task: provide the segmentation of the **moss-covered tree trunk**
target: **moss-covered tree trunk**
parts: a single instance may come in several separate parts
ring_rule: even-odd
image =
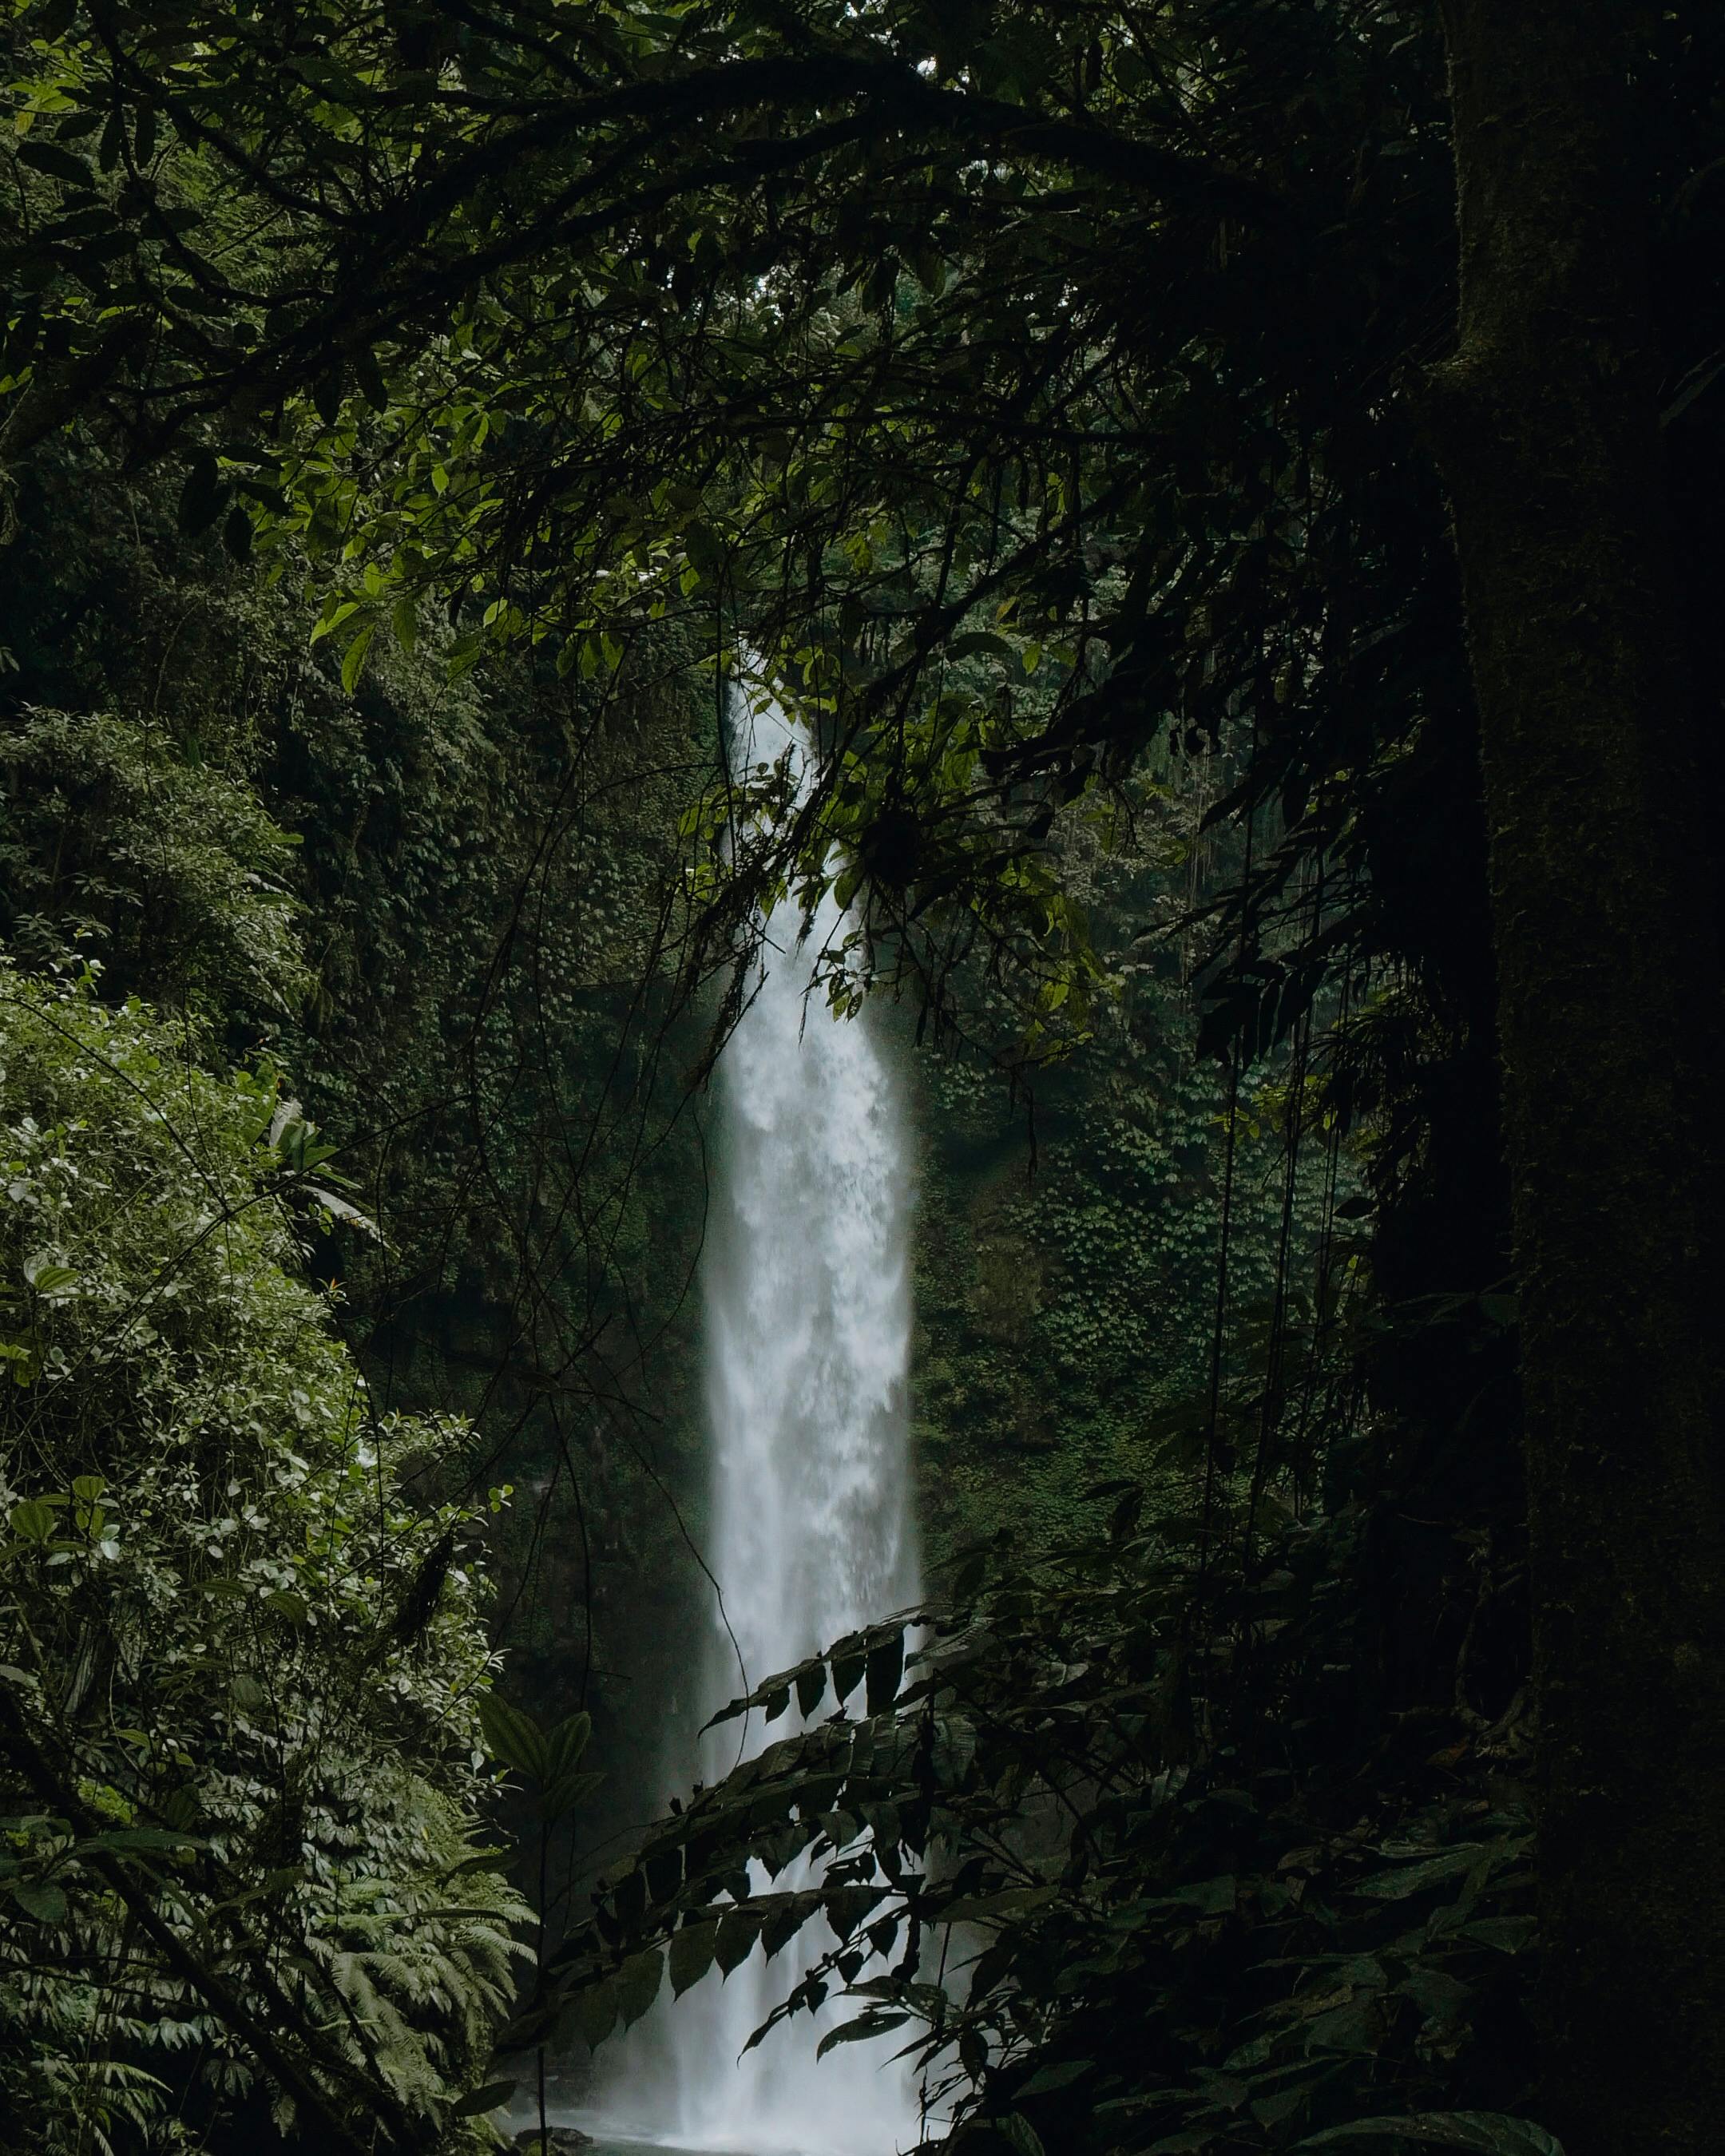
[[[1433,384],[1433,423],[1452,506],[1481,724],[1525,1368],[1535,1652],[1541,1719],[1540,1861],[1547,1955],[1545,2107],[1572,2156],[1717,2150],[1725,2123],[1725,1457],[1719,1419],[1718,1180],[1706,1126],[1717,1118],[1719,976],[1705,816],[1690,751],[1696,712],[1676,628],[1657,398],[1660,370],[1645,299],[1649,222],[1635,160],[1630,16],[1622,0],[1448,0],[1446,9],[1460,206],[1461,300],[1459,350]]]

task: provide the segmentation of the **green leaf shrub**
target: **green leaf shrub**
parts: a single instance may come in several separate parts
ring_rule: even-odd
[[[299,1173],[277,1142],[285,1120],[272,1075],[201,1069],[198,1033],[136,1003],[105,1008],[88,978],[29,978],[3,966],[0,988],[0,2101],[30,2147],[161,2148],[297,2117],[315,2139],[386,2122],[398,2145],[430,2145],[449,2106],[480,2078],[510,1997],[524,1907],[474,1845],[475,1818],[487,1784],[479,1712],[495,1668],[481,1620],[485,1584],[466,1548],[476,1510],[432,1501],[415,1469],[449,1438],[435,1424],[373,1415],[354,1362],[331,1331],[329,1301],[300,1278]]]
[[[1111,1528],[1031,1563],[970,1564],[951,1605],[901,1614],[763,1681],[719,1717],[840,1709],[780,1738],[662,1823],[600,1883],[590,1918],[551,1960],[537,2014],[596,2044],[651,2003],[664,1963],[680,1992],[716,1960],[725,1972],[808,1929],[815,1955],[757,2033],[835,1997],[852,2008],[822,2046],[893,2030],[922,2063],[935,2114],[951,2113],[955,2149],[1252,2156],[1363,2138],[1561,2156],[1544,2130],[1516,2115],[1529,2101],[1533,1879],[1522,1737],[1513,1712],[1497,1726],[1416,1717],[1363,1758],[1349,1712],[1362,1681],[1357,1584],[1371,1543],[1362,1507],[1282,1509],[1240,1559],[1243,1499],[1222,1492],[1209,1547],[1165,1521],[1142,1530],[1117,1507]],[[786,1867],[812,1856],[816,1883],[792,1888]],[[856,1695],[864,1666],[884,1676]]]

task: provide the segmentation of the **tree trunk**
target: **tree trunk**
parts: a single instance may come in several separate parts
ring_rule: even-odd
[[[1644,290],[1652,223],[1633,157],[1630,18],[1623,0],[1449,0],[1445,8],[1461,228],[1460,347],[1432,380],[1432,427],[1451,503],[1481,729],[1522,1339],[1537,1682],[1545,2114],[1572,2156],[1697,2156],[1725,2145],[1725,1462],[1720,1442],[1720,1189],[1711,1123],[1718,1116],[1720,977],[1708,834],[1693,756],[1695,702],[1679,640],[1657,399],[1660,371]]]

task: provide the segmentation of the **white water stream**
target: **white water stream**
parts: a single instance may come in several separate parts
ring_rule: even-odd
[[[751,1684],[914,1599],[918,1581],[908,1484],[906,1414],[911,1317],[907,1245],[911,1151],[901,1091],[867,1017],[836,1022],[809,980],[815,957],[843,918],[829,898],[799,947],[798,909],[788,904],[768,922],[761,983],[721,1057],[718,1183],[704,1259],[707,1407],[714,1480],[713,1567],[737,1647],[717,1625],[701,1648],[708,1712],[738,1691],[737,1648]],[[814,1958],[797,1940],[767,1964],[757,1952],[723,1980],[716,1969],[675,2005],[663,2001],[620,2061],[603,2123],[644,2138],[762,2156],[889,2156],[919,2138],[916,2090],[891,2037],[814,2057],[819,2035],[855,2010],[838,2001],[783,2025],[744,2057],[744,2043]],[[735,703],[732,766],[776,759],[793,737],[776,711],[750,716]],[[735,1722],[705,1739],[704,1775],[712,1779],[737,1757]],[[787,1717],[766,1728],[754,1714],[742,1741],[751,1753],[795,1725]]]

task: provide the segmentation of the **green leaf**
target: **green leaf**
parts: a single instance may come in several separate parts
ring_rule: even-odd
[[[541,1817],[547,1824],[555,1824],[572,1811],[605,1780],[603,1774],[595,1772],[572,1772],[552,1778],[542,1787],[539,1810]]]
[[[528,1714],[508,1703],[494,1691],[483,1695],[478,1705],[481,1729],[488,1751],[501,1763],[536,1782],[542,1780],[547,1762],[546,1737]]]
[[[866,1663],[866,1712],[871,1716],[886,1712],[896,1698],[904,1663],[904,1644],[902,1633],[896,1633],[870,1650]]]
[[[39,1258],[26,1261],[23,1270],[26,1280],[37,1293],[49,1299],[63,1299],[76,1284],[80,1276],[74,1269]]]
[[[21,146],[17,153],[20,163],[71,184],[87,187],[92,184],[93,177],[89,167],[75,155],[53,142],[30,141]]]
[[[572,2020],[577,2034],[590,2049],[595,2049],[609,2035],[618,2020],[619,1998],[616,1986],[609,1982],[587,1987],[575,1994],[572,2005]]]
[[[1295,2144],[1301,2149],[1336,2145],[1348,2141],[1395,2138],[1475,2152],[1476,2156],[1564,2156],[1562,2146],[1552,2134],[1532,2123],[1498,2113],[1460,2112],[1367,2118],[1322,2131]]]
[[[489,2083],[471,2092],[459,2099],[451,2108],[451,2116],[457,2118],[474,2117],[495,2110],[508,2102],[518,2085],[515,2081]]]
[[[1480,1844],[1462,1845],[1423,1861],[1373,1874],[1355,1883],[1353,1892],[1384,1900],[1406,1899],[1424,1889],[1471,1871],[1485,1852]]]
[[[147,1827],[113,1828],[95,1836],[81,1846],[100,1847],[118,1853],[174,1853],[209,1846],[206,1841],[182,1833]],[[296,1879],[303,1876],[302,1871],[296,1866],[290,1876]]]
[[[63,1890],[52,1881],[14,1881],[11,1890],[15,1899],[26,1912],[40,1922],[53,1924],[63,1923],[67,1915],[67,1902]]]
[[[367,403],[373,411],[382,413],[388,410],[390,399],[384,376],[375,354],[369,347],[362,344],[354,346],[350,354],[355,378]]]
[[[178,520],[181,530],[187,536],[198,536],[213,523],[228,499],[228,490],[222,481],[219,467],[214,452],[202,449],[193,454],[178,501]]]
[[[55,1524],[55,1510],[47,1498],[33,1498],[20,1501],[11,1507],[8,1517],[11,1530],[21,1541],[35,1545],[44,1545],[53,1537]]]
[[[829,2031],[821,2038],[817,2048],[817,2060],[837,2046],[866,2041],[904,2025],[911,2017],[904,2012],[870,2012],[865,2014]]]
[[[838,1644],[830,1658],[834,1689],[837,1702],[841,1705],[865,1674],[867,1657],[859,1641],[853,1638]]]
[[[748,1956],[761,1930],[761,1913],[751,1908],[741,1907],[728,1911],[720,1921],[716,1937],[715,1958],[722,1974],[727,1975]]]
[[[1064,2061],[1037,2070],[1017,2092],[1021,2097],[1050,2093],[1086,2075],[1095,2072],[1095,2062],[1090,2060]]]
[[[1013,2112],[999,2121],[999,2131],[1019,2156],[1045,2156],[1044,2146],[1034,2127],[1020,2113]]]
[[[577,1712],[559,1723],[546,1739],[543,1778],[548,1781],[569,1773],[583,1758],[591,1738],[592,1717],[585,1712]]]
[[[627,2028],[640,2019],[653,2005],[660,1988],[663,1969],[663,1955],[657,1946],[631,1956],[624,1962],[615,1981],[621,2025]]]
[[[354,691],[376,633],[377,622],[371,619],[360,628],[346,649],[341,667],[341,678],[343,690],[351,694]]]
[[[673,1996],[680,1996],[706,1974],[714,1960],[719,1926],[715,1920],[680,1928],[671,1938],[668,1958]]]

